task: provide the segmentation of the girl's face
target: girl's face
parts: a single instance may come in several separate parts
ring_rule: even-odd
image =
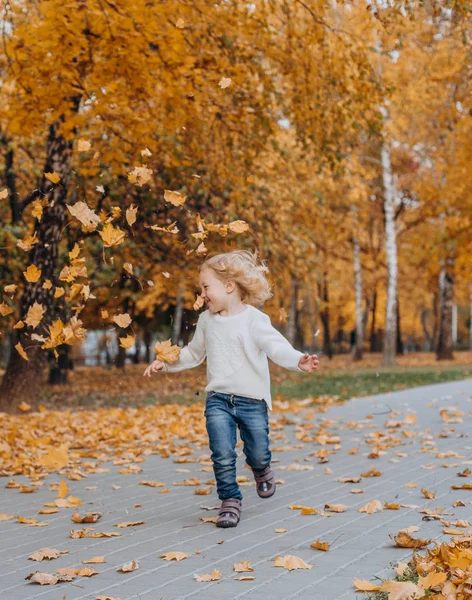
[[[201,290],[201,295],[208,309],[213,313],[217,313],[227,308],[229,297],[229,295],[234,288],[234,283],[230,281],[223,283],[215,274],[211,268],[205,268],[200,272],[199,279],[199,283]]]

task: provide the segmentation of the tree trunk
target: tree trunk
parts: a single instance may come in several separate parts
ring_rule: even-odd
[[[151,360],[151,341],[152,335],[150,330],[148,326],[144,328],[143,338],[145,349],[145,362],[150,364]]]
[[[370,352],[377,352],[376,327],[376,321],[377,299],[377,290],[375,289],[373,294],[372,311],[371,329],[370,334]]]
[[[387,268],[387,294],[383,356],[383,363],[386,367],[395,365],[397,322],[396,315],[397,309],[396,305],[397,289],[397,255],[394,201],[395,199],[395,192],[391,164],[390,150],[386,142],[383,142],[381,150],[381,158],[383,181],[383,192],[384,196],[383,203],[385,218],[386,248]]]
[[[469,304],[470,302],[469,311],[469,350],[472,351],[472,283],[470,286],[470,291]]]
[[[44,172],[56,172],[61,178],[59,183],[55,185],[43,178],[41,189],[43,195],[48,197],[48,205],[44,207],[43,215],[36,228],[37,242],[30,251],[28,264],[34,264],[41,272],[41,276],[37,283],[26,282],[21,301],[21,319],[25,318],[29,308],[36,302],[41,303],[46,310],[43,320],[44,325],[50,324],[54,317],[54,285],[49,290],[42,287],[46,279],[55,280],[58,260],[58,253],[62,230],[66,216],[65,200],[70,177],[73,140],[67,140],[58,132],[63,119],[61,118],[50,126],[47,147],[47,155]],[[16,330],[17,336],[28,356],[28,361],[24,360],[15,349],[12,353],[0,389],[0,411],[15,411],[19,403],[24,399],[32,406],[36,405],[40,396],[44,373],[47,363],[47,353],[40,348],[40,343],[31,341],[25,327],[23,330]],[[76,104],[78,110],[78,100]]]
[[[428,311],[425,307],[421,312],[421,321],[425,339],[426,352],[431,352],[433,348],[433,336],[429,333],[427,325],[427,319]]]
[[[295,345],[296,339],[297,319],[298,297],[298,287],[296,278],[292,274],[291,280],[291,284],[290,303],[289,312],[286,330],[286,336],[289,342],[293,345]]]
[[[172,329],[172,333],[171,340],[173,345],[178,345],[181,335],[182,326],[183,308],[183,288],[181,284],[179,284],[177,295]]]
[[[327,355],[329,359],[332,359],[333,355],[332,345],[330,333],[330,325],[329,302],[329,295],[328,288],[327,275],[325,272],[323,275],[323,281],[321,285],[321,295],[323,302],[323,308],[320,313],[320,317],[322,322],[323,328],[323,353]]]
[[[396,346],[396,354],[403,355],[404,353],[404,346],[401,335],[400,314],[400,308],[398,296],[397,296],[396,300],[396,304],[397,310],[396,309],[397,317],[397,325],[396,329],[397,333]]]
[[[437,360],[453,359],[452,318],[453,309],[454,281],[454,256],[449,255],[444,266],[441,270],[439,277],[440,316],[439,337],[437,352]]]
[[[359,241],[357,237],[354,237],[353,241],[354,251],[354,263],[355,285],[356,313],[356,337],[353,358],[356,361],[362,360],[363,355],[364,329],[363,324],[362,301],[362,275],[360,257],[360,252]]]

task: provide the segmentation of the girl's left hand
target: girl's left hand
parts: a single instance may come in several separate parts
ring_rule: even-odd
[[[298,365],[300,369],[307,372],[311,374],[314,371],[318,369],[319,365],[319,359],[317,355],[304,354],[304,356],[300,358]]]

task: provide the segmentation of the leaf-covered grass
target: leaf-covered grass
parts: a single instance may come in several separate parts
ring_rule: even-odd
[[[472,368],[462,365],[457,367],[437,368],[429,367],[415,368],[408,370],[404,368],[388,370],[384,369],[341,372],[331,372],[325,375],[318,373],[313,378],[304,378],[298,382],[291,379],[284,382],[277,386],[273,386],[273,393],[281,395],[288,399],[312,396],[338,396],[339,400],[372,395],[415,387],[465,379],[472,377]]]
[[[419,576],[416,570],[415,564],[413,561],[407,562],[408,566],[403,573],[392,578],[393,581],[402,582],[409,582],[418,583]],[[359,599],[363,598],[363,600],[389,600],[389,592],[380,592],[370,593],[364,592],[365,596],[359,596]],[[399,563],[391,563],[392,570]],[[379,579],[378,586],[384,581],[376,577],[375,579]],[[427,598],[429,596],[429,592],[427,589],[425,597]]]

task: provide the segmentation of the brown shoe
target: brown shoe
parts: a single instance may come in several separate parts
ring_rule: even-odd
[[[270,466],[267,466],[264,470],[259,472],[253,471],[256,483],[256,489],[259,497],[264,498],[269,498],[274,494],[276,490],[275,477],[273,472]]]
[[[236,498],[229,498],[223,500],[219,511],[217,520],[215,526],[224,528],[233,527],[237,526],[240,520],[241,512],[241,500]]]

